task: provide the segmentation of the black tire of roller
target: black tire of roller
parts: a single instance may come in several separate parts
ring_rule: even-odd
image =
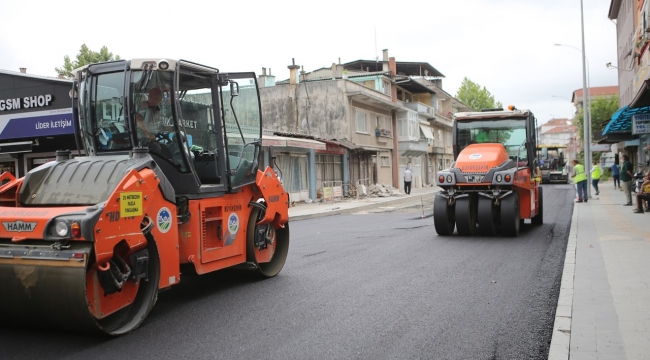
[[[469,196],[463,197],[456,200],[455,212],[456,226],[458,234],[465,236],[472,236],[476,233],[477,213],[477,199],[475,194],[470,194]]]
[[[514,192],[502,199],[500,207],[501,207],[501,234],[505,236],[518,236],[521,224],[519,198],[518,193]]]
[[[455,212],[454,207],[447,204],[448,199],[441,195],[436,195],[434,202],[434,206],[433,210],[434,216],[433,215],[435,228],[438,235],[445,236],[452,235],[454,231],[455,223]]]
[[[479,196],[478,205],[478,217],[479,233],[483,236],[495,236],[498,231],[498,219],[499,209],[494,206],[494,200],[483,196]]]

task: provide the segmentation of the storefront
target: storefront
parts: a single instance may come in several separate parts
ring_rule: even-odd
[[[326,144],[322,142],[315,140],[311,137],[302,137],[298,134],[283,133],[275,132],[272,134],[264,133],[262,137],[262,142],[261,163],[262,167],[271,165],[271,159],[269,159],[269,148],[272,148],[272,153],[276,160],[276,165],[279,167],[281,179],[285,190],[289,193],[290,201],[304,201],[308,199],[315,199],[317,194],[316,179],[316,160],[315,151],[326,150]]]
[[[72,103],[69,94],[73,83],[69,80],[30,75],[25,73],[0,70],[0,171],[10,171],[14,176],[20,177],[33,168],[54,159],[56,150],[76,150],[73,124]]]

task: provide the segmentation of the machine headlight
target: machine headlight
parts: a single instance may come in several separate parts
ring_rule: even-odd
[[[447,182],[451,183],[452,181],[452,177],[451,175],[447,175],[446,179],[447,181]]]
[[[497,182],[501,182],[502,180],[502,176],[503,175],[500,174],[496,175],[496,180]]]
[[[55,232],[56,232],[58,236],[64,237],[68,235],[69,231],[69,227],[66,221],[61,221],[61,220],[56,222],[55,227]]]

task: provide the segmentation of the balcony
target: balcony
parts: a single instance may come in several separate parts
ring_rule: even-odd
[[[434,124],[450,128],[453,126],[452,117],[452,113],[450,112],[445,113],[444,111],[440,109],[436,109],[435,112],[435,117],[436,118],[432,119]]]
[[[434,154],[444,154],[445,152],[443,147],[441,146],[439,146],[429,145],[429,149],[428,152]]]
[[[428,152],[428,144],[423,141],[413,142],[415,141],[400,141],[398,145],[399,151],[402,156],[417,156],[422,155]]]
[[[432,107],[422,103],[418,102],[410,102],[408,103],[403,103],[404,107],[415,111],[419,114],[422,115],[428,119],[433,119],[435,116],[435,109]]]

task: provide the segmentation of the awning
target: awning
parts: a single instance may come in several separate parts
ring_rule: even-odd
[[[306,149],[325,150],[326,148],[326,144],[322,142],[315,140],[303,138],[286,137],[282,136],[274,135],[270,135],[262,134],[262,146],[287,147],[308,148]]]
[[[24,141],[22,142],[0,143],[0,154],[17,153],[21,153],[32,152],[32,141]]]
[[[633,108],[645,107],[650,106],[650,80],[645,80],[642,84],[634,99],[633,99],[628,107]]]
[[[628,106],[624,106],[612,115],[612,118],[603,131],[602,134],[608,136],[615,133],[627,132],[631,132],[632,120],[632,116],[638,114],[643,114],[650,113],[650,106],[648,106],[637,108],[631,108]]]
[[[420,124],[420,128],[422,132],[427,139],[433,140],[434,138],[431,128],[425,125]]]

